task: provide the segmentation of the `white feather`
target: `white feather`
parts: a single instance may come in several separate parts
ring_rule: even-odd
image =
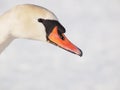
[[[37,20],[40,18],[46,19],[57,20],[56,16],[50,11],[42,7],[34,5],[28,4],[24,4],[26,5],[19,5],[8,11],[2,15],[0,17],[0,53],[6,48],[11,41],[17,38],[22,38],[31,39],[35,40],[46,41],[46,35],[45,28],[43,24],[38,22]]]

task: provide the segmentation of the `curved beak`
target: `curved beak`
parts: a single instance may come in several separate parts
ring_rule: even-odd
[[[59,27],[55,26],[52,31],[49,35],[48,38],[50,42],[68,51],[78,55],[81,56],[82,56],[83,53],[82,52],[79,48],[70,42],[64,34],[62,34],[62,39],[58,33],[58,28]]]

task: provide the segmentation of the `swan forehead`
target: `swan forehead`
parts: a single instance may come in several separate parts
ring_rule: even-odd
[[[44,19],[55,20],[57,21],[57,17],[53,14],[55,13],[53,13],[47,9],[39,6],[27,4],[25,5],[19,5],[12,9],[12,15],[11,13],[12,18],[11,18],[14,23],[13,27],[15,28],[11,31],[14,33],[14,37],[16,34],[16,38],[17,36],[19,37],[28,38],[35,39],[39,40],[46,41],[46,33],[45,26],[41,23],[38,22],[39,17],[40,18]]]
[[[36,19],[41,18],[46,19],[57,20],[57,18],[54,13],[47,9],[43,7],[35,5],[30,4],[27,4],[23,5],[19,5],[14,8],[13,11],[18,13],[20,16],[21,14],[27,17],[30,17]]]

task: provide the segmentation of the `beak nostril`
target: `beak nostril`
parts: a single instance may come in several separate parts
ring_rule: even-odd
[[[62,34],[60,35],[59,35],[62,40],[65,40],[64,36]]]
[[[61,39],[64,40],[65,40],[65,38],[62,33],[58,30],[58,34]]]

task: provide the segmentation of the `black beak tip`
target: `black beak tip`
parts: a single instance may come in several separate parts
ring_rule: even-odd
[[[79,56],[82,57],[83,55],[83,54],[82,50],[78,48],[80,52]]]

